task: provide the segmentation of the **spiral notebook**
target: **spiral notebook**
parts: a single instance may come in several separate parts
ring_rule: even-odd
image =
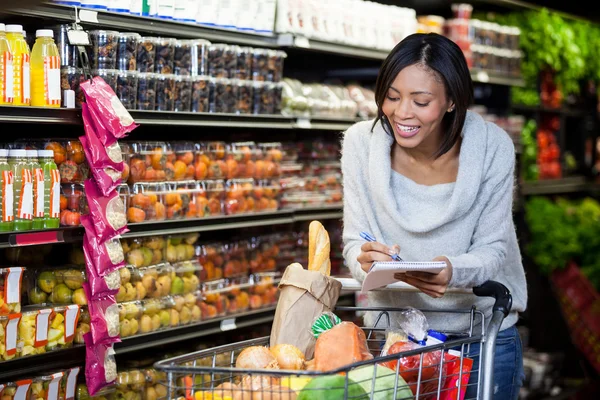
[[[446,263],[441,261],[431,262],[410,262],[402,261],[400,262],[393,261],[389,262],[375,262],[371,267],[363,283],[362,288],[363,293],[386,286],[398,281],[393,277],[397,273],[401,273],[411,271],[418,272],[439,273],[446,267]]]

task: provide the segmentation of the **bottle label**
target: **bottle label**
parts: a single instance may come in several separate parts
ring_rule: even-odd
[[[52,375],[52,379],[48,387],[47,395],[46,396],[46,400],[55,400],[59,398],[59,394],[60,382],[63,376],[63,372],[59,372]]]
[[[44,189],[45,185],[44,180],[44,174],[42,168],[37,168],[33,171],[34,187],[34,217],[39,218],[44,217]]]
[[[46,105],[60,105],[61,100],[60,61],[58,56],[47,56],[44,60],[45,97]]]
[[[17,389],[15,394],[13,398],[13,400],[25,400],[29,397],[28,395],[29,391],[32,381],[31,379],[27,379],[23,380],[14,382],[17,384]]]
[[[12,171],[3,171],[2,174],[2,222],[10,222],[14,221],[14,206],[13,193],[14,177]]]
[[[74,338],[77,325],[80,315],[80,309],[79,305],[68,305],[65,310],[64,329],[64,339],[66,343],[71,343]]]
[[[58,169],[49,171],[51,172],[51,177],[50,186],[51,190],[50,195],[50,203],[49,214],[51,218],[59,218],[60,214],[60,173]]]
[[[21,92],[21,102],[25,104],[30,104],[30,54],[23,54],[21,59],[22,67]]]
[[[49,321],[52,311],[51,309],[43,309],[38,311],[36,318],[36,333],[34,346],[37,348],[44,346],[48,343],[48,337]]]
[[[17,344],[17,335],[19,322],[21,318],[21,314],[17,313],[18,314],[12,314],[8,316],[8,322],[5,327],[4,338],[5,336],[5,350],[7,355],[11,356],[16,354]]]
[[[22,171],[21,194],[19,201],[18,210],[18,219],[24,219],[31,220],[33,217],[33,186],[32,175],[31,170],[23,169]]]
[[[13,88],[14,84],[13,67],[13,58],[11,53],[7,51],[2,55],[3,59],[3,91],[2,95],[4,103],[13,103],[14,92]]]
[[[68,374],[66,386],[66,396],[65,394],[66,399],[64,400],[72,400],[75,398],[77,378],[80,371],[80,367],[75,367],[70,370]]]

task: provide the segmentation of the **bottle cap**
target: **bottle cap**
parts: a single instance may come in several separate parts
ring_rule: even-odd
[[[54,157],[54,151],[52,150],[38,150],[37,153],[38,157]]]
[[[23,30],[23,26],[21,25],[6,25],[5,30],[6,28],[6,32],[11,33],[21,33],[22,35]]]
[[[49,37],[53,38],[54,37],[54,33],[52,30],[48,29],[42,29],[36,31],[36,37]]]
[[[28,157],[32,157],[37,158],[38,156],[37,150],[26,150],[26,156]]]
[[[0,149],[0,157],[7,157],[9,153],[9,150],[5,149]]]
[[[26,155],[26,150],[22,149],[11,149],[9,152],[9,157],[25,157]]]

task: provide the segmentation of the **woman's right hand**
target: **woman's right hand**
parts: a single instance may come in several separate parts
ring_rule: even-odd
[[[368,272],[373,262],[380,261],[392,261],[391,255],[400,253],[400,247],[397,245],[395,245],[391,248],[383,244],[376,242],[365,242],[361,247],[361,252],[357,258],[360,264],[363,271]]]

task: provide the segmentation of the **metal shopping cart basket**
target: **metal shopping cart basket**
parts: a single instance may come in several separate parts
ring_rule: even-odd
[[[309,371],[290,371],[271,369],[253,370],[235,368],[236,359],[241,351],[251,346],[269,346],[269,337],[235,343],[196,352],[160,361],[155,364],[156,369],[165,372],[168,397],[172,400],[268,400],[393,399],[476,399],[491,400],[493,396],[493,372],[495,341],[503,319],[508,315],[512,304],[512,298],[507,288],[499,283],[490,281],[472,290],[475,295],[495,298],[492,317],[487,325],[483,313],[477,309],[435,311],[421,310],[424,314],[447,313],[453,317],[464,317],[470,320],[469,328],[461,332],[444,332],[450,339],[435,345],[417,348],[379,357],[392,314],[406,310],[389,308],[336,307],[336,313],[362,311],[376,312],[376,322],[370,327],[363,327],[373,359],[355,363],[329,372]],[[382,365],[391,369],[378,367]]]

